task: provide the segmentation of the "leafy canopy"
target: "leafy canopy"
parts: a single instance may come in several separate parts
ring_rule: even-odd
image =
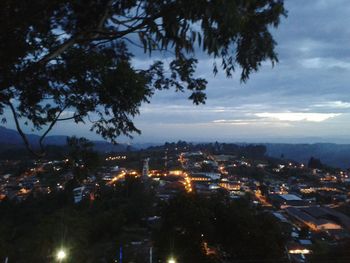
[[[45,137],[58,121],[73,120],[77,123],[89,122],[91,130],[114,142],[119,135],[131,136],[133,132],[141,132],[133,125],[132,118],[138,114],[141,103],[148,102],[156,90],[173,88],[177,91],[189,90],[192,94],[188,97],[196,104],[204,103],[206,98],[205,91],[207,80],[195,76],[197,61],[195,51],[200,50],[213,58],[213,72],[217,73],[221,68],[230,77],[238,67],[243,82],[247,80],[251,72],[257,71],[265,59],[274,63],[278,61],[275,51],[275,42],[269,30],[278,26],[281,16],[286,15],[282,0],[142,0],[23,0],[19,1],[1,0],[0,6],[0,113],[5,117],[1,121],[6,122],[5,108],[9,109],[15,119],[17,128],[29,149],[29,143],[21,127],[23,123],[35,130],[42,130],[41,149]],[[170,62],[155,61],[146,69],[137,68],[132,62],[133,52],[137,47],[150,56],[162,53],[166,54]]]

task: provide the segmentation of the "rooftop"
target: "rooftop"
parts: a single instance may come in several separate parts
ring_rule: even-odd
[[[287,201],[299,201],[303,200],[299,197],[293,194],[283,194],[278,196],[280,196],[280,197]]]

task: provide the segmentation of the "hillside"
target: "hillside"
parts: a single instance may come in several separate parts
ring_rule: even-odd
[[[348,168],[350,167],[350,145],[348,144],[317,143],[314,144],[265,144],[267,148],[267,154],[272,157],[281,158],[282,154],[285,159],[290,159],[301,162],[307,163],[311,156],[320,159],[323,163],[333,167]]]
[[[313,144],[298,144],[268,143],[262,145],[265,145],[267,150],[266,154],[269,156],[279,158],[283,155],[284,158],[294,160],[300,162],[307,163],[311,156],[320,159],[324,163],[330,166],[344,168],[350,168],[350,144],[317,143]],[[11,152],[13,156],[17,150],[24,148],[22,139],[21,138],[17,131],[0,126],[0,158],[5,158]],[[156,145],[151,143],[127,145],[128,144],[119,144],[115,145],[105,141],[93,141],[95,145],[95,150],[101,152],[116,152],[141,149]],[[67,136],[56,136],[48,136],[44,141],[46,145],[64,147]],[[40,137],[38,135],[30,134],[27,137],[32,145],[37,145]]]
[[[13,153],[20,149],[21,151],[24,147],[24,145],[21,137],[17,131],[0,126],[0,158],[4,157],[8,153]],[[133,150],[134,149],[125,144],[119,144],[115,145],[105,141],[93,141],[95,146],[94,145],[95,150],[101,152],[124,151],[128,149]],[[45,145],[49,146],[53,146],[64,147],[66,143],[67,136],[59,135],[59,136],[55,135],[46,137],[44,141]],[[31,145],[37,146],[40,138],[40,136],[32,134],[28,134],[27,137]],[[28,155],[23,153],[21,154]]]

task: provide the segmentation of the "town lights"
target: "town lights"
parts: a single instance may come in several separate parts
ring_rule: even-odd
[[[289,253],[292,254],[310,254],[311,252],[310,250],[306,249],[292,249],[294,250],[289,250]]]
[[[66,258],[67,256],[66,252],[63,250],[61,249],[57,252],[56,257],[59,262],[60,262]]]

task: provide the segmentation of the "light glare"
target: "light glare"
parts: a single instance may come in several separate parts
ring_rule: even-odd
[[[57,258],[60,262],[61,261],[67,257],[65,256],[67,256],[65,251],[61,250],[60,251],[59,250],[57,254]]]

